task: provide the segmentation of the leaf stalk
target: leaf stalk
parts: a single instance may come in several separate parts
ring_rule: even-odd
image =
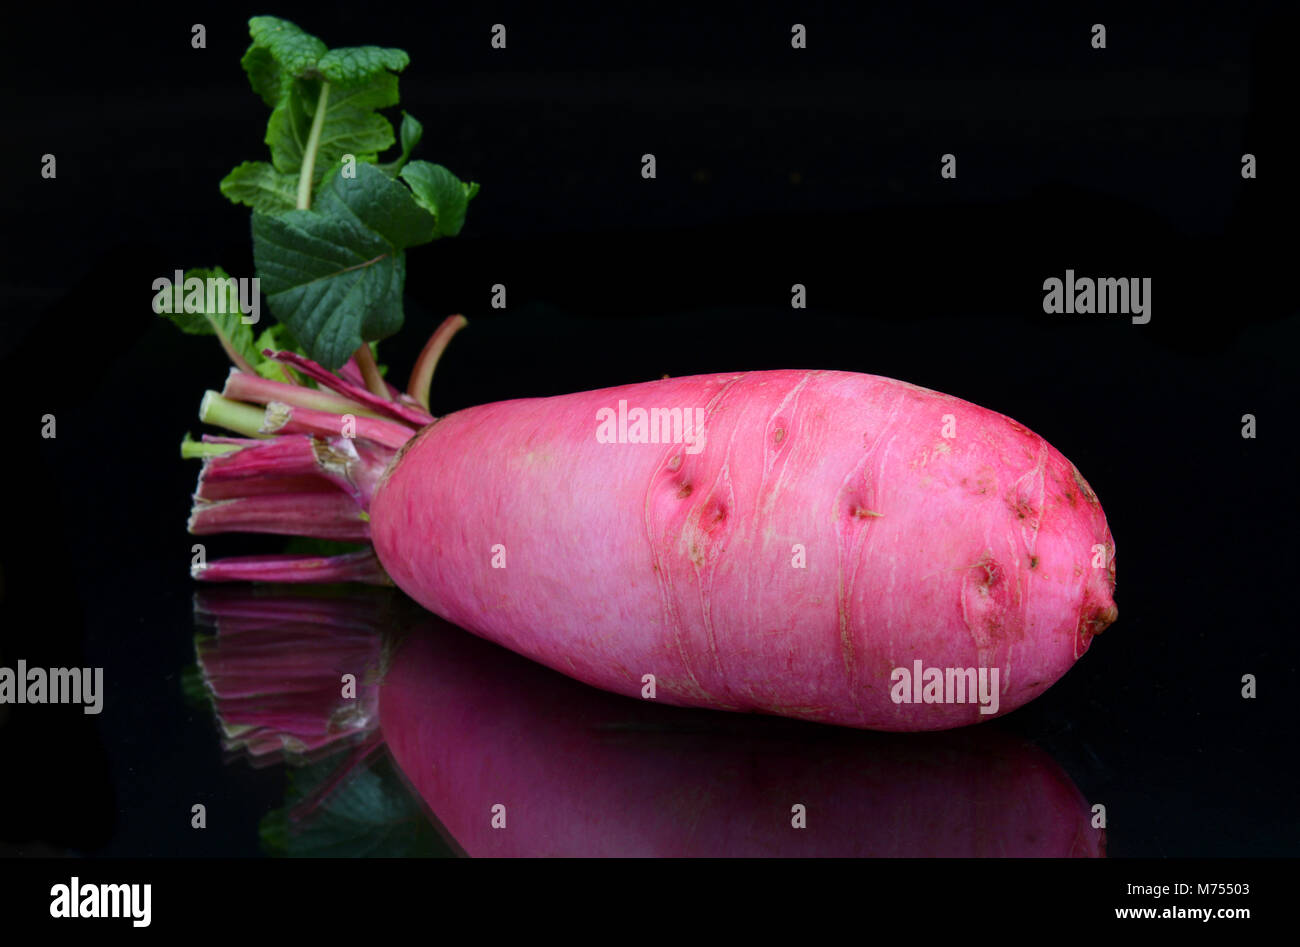
[[[296,207],[303,210],[310,209],[312,183],[314,168],[327,109],[330,87],[328,81],[322,81],[319,95],[308,139],[303,153],[298,185]]]

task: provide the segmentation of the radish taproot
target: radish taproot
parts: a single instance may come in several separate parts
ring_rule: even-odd
[[[317,390],[231,375],[226,397],[208,393],[203,418],[248,436],[187,442],[188,454],[206,457],[190,528],[196,533],[253,530],[370,541],[374,551],[331,557],[258,556],[196,566],[201,579],[391,580],[420,604],[471,631],[598,688],[673,704],[775,714],[879,730],[935,730],[992,720],[1036,697],[1058,680],[1114,618],[1115,546],[1097,497],[1075,467],[1038,435],[1003,415],[928,389],[877,376],[831,371],[768,371],[675,378],[589,392],[481,405],[434,420],[415,394],[386,401],[290,352],[274,355],[338,394],[340,403],[324,406]]]

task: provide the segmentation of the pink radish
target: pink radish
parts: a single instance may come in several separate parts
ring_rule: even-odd
[[[831,371],[772,371],[677,378],[569,395],[482,405],[432,421],[416,396],[388,403],[296,356],[278,354],[355,406],[354,430],[330,434],[345,411],[270,381],[248,395],[265,410],[236,400],[248,390],[234,371],[227,399],[211,394],[203,414],[251,439],[212,439],[191,451],[209,455],[190,527],[196,532],[257,529],[341,538],[368,536],[376,555],[312,561],[262,556],[214,563],[198,572],[206,579],[274,578],[379,580],[384,573],[418,602],[460,626],[596,687],[666,703],[775,714],[880,730],[940,730],[992,719],[1037,697],[1062,675],[1116,617],[1114,543],[1097,497],[1073,465],[1039,436],[1003,415],[928,389],[880,377]],[[204,486],[242,464],[241,458],[268,458],[243,497],[204,498]],[[283,478],[283,517],[266,506],[276,477]],[[312,492],[300,483],[313,466],[333,492]],[[636,409],[656,412],[653,432],[638,426]],[[271,457],[276,442],[296,444],[283,461]],[[684,424],[657,426],[676,409]]]

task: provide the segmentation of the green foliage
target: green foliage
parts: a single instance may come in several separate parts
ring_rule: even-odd
[[[266,162],[246,161],[234,168],[219,184],[221,192],[233,202],[244,204],[261,213],[278,213],[295,208],[297,184],[296,174],[281,173],[272,165]]]
[[[410,62],[403,50],[369,46],[328,49],[324,43],[283,18],[255,17],[249,21],[252,43],[241,61],[253,90],[271,110],[265,137],[271,161],[244,161],[219,183],[226,198],[253,209],[254,264],[273,316],[289,328],[305,354],[331,369],[338,369],[362,343],[384,339],[401,328],[406,248],[459,233],[478,184],[462,182],[445,167],[409,158],[424,133],[420,122],[403,112],[399,157],[379,165],[379,155],[397,143],[392,124],[380,111],[399,102],[398,75]],[[260,357],[249,361],[268,377],[287,379],[287,373],[273,363],[263,370]],[[174,319],[186,331],[198,331],[197,320]],[[250,335],[235,348],[242,353],[255,347]]]
[[[329,369],[339,369],[363,342],[386,338],[401,328],[402,319],[401,296],[405,273],[405,248],[431,241],[437,234],[437,218],[421,206],[410,190],[372,166],[358,164],[356,178],[333,177],[312,210],[296,210],[277,215],[253,215],[254,259],[272,310],[306,346],[308,355]]]

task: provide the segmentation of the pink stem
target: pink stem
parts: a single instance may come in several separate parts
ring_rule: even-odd
[[[318,626],[313,637],[278,637],[276,629],[265,629],[268,636],[273,636],[274,648],[266,650],[246,647],[242,641],[232,647],[224,638],[220,647],[212,649],[205,656],[204,671],[220,696],[234,697],[261,694],[298,694],[324,691],[337,693],[337,688],[327,673],[322,684],[322,669],[340,668],[355,664],[359,642],[348,641],[340,645],[333,643],[331,634],[322,635]]]
[[[248,438],[204,433],[201,438],[202,442],[206,443],[223,444],[232,444],[250,447],[267,443],[266,439],[254,438]]]
[[[354,357],[349,359],[337,372],[338,376],[349,383],[365,390],[365,381]],[[396,400],[400,393],[396,387],[385,381],[385,388],[390,399]]]
[[[320,583],[333,582],[358,582],[375,585],[391,585],[390,580],[370,548],[358,552],[322,557],[286,555],[245,556],[225,558],[208,563],[206,567],[193,569],[195,579],[213,582],[247,581]]]
[[[388,394],[386,385],[375,361],[373,353],[368,343],[363,342],[353,356],[362,374],[367,389],[376,396],[387,400]]]
[[[306,433],[294,433],[266,439],[218,439],[241,446],[242,450],[206,458],[196,495],[208,499],[279,492],[319,492],[330,484],[353,497],[363,508],[368,506],[374,491],[393,456],[394,448],[351,438],[318,438]],[[301,477],[317,477],[322,485],[308,485]],[[391,434],[407,431],[402,428],[387,430]],[[292,488],[299,483],[303,484],[301,490]]]
[[[255,496],[276,495],[287,493],[311,493],[334,494],[339,489],[328,481],[315,476],[298,477],[264,477],[229,481],[201,479],[194,496],[198,499],[213,501]]]
[[[189,532],[196,535],[230,532],[278,533],[344,541],[369,542],[369,529],[367,519],[354,500],[339,491],[333,494],[312,493],[251,496],[213,502],[200,499],[195,504],[189,522]]]
[[[383,623],[383,599],[356,594],[347,598],[320,599],[312,595],[286,593],[268,594],[262,589],[259,595],[243,589],[211,588],[199,593],[196,609],[203,620],[215,626],[222,638],[252,630],[256,632],[269,627],[285,629],[294,635],[304,628],[310,629],[309,637],[319,640],[319,627],[327,623],[331,629],[331,638],[369,640],[377,623]]]
[[[367,406],[377,412],[405,422],[416,428],[422,428],[435,419],[425,411],[402,403],[381,398],[364,388],[343,379],[308,359],[291,352],[266,350],[264,354],[280,362],[292,365],[309,377],[343,395]]]
[[[416,399],[427,412],[430,408],[429,396],[432,378],[440,357],[455,333],[467,325],[467,321],[461,314],[456,314],[443,321],[430,337],[415,364],[408,383],[407,394]]]
[[[225,481],[267,476],[299,476],[317,474],[319,469],[311,437],[307,435],[294,435],[265,440],[246,439],[247,446],[240,450],[206,459],[202,476],[203,481]]]
[[[344,432],[344,417],[337,414],[289,405],[281,402],[271,402],[267,407],[265,419],[262,430],[266,434],[292,433],[305,433],[329,437],[350,436]],[[354,417],[355,427],[352,433],[356,438],[368,440],[393,449],[399,449],[416,433],[404,425],[391,421],[367,417]]]
[[[277,381],[238,371],[232,370],[222,391],[223,396],[236,400],[266,405],[271,401],[277,401],[317,410],[334,412],[340,414],[350,413],[368,416],[381,416],[366,405],[338,394]]]
[[[215,333],[224,350],[236,367],[245,372],[251,373],[255,373],[255,370],[247,360],[235,350],[221,331],[216,331]]]
[[[272,682],[263,683],[260,692],[237,694],[219,689],[218,694],[223,700],[221,717],[229,724],[254,724],[267,727],[285,728],[292,727],[303,733],[328,732],[331,704],[339,702],[339,689],[336,681],[321,682],[318,670],[314,688],[294,693],[279,690]]]

